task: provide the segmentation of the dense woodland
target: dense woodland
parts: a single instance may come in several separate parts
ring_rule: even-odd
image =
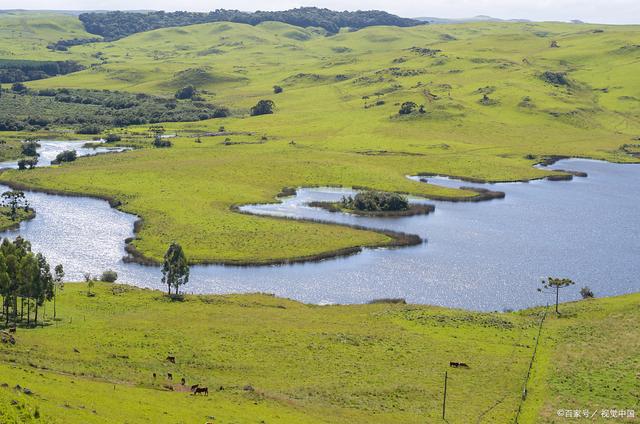
[[[320,27],[332,34],[337,32],[342,28],[358,29],[378,25],[388,25],[404,27],[421,25],[425,22],[412,19],[398,17],[383,11],[374,10],[370,11],[341,12],[312,7],[305,7],[283,11],[268,11],[244,12],[236,10],[219,9],[207,13],[189,12],[180,11],[167,13],[163,11],[144,13],[116,11],[103,13],[97,12],[83,13],[78,16],[83,23],[87,32],[102,36],[109,40],[119,39],[135,33],[161,28],[225,21],[255,25],[267,21],[276,21],[302,27]]]
[[[105,127],[114,127],[162,122],[195,121],[227,116],[228,109],[202,101],[186,100],[105,90],[63,89],[23,90],[21,84],[14,84],[10,90],[1,91],[2,101],[0,105],[0,131],[14,131],[44,128],[53,125],[77,127],[78,131],[90,134],[99,132]]]
[[[0,59],[0,83],[8,83],[21,82],[42,79],[52,77],[58,75],[63,75],[84,69],[84,67],[75,61],[48,61],[22,60]]]

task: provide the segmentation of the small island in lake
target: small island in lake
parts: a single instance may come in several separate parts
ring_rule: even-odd
[[[16,228],[18,227],[20,222],[32,219],[34,218],[36,214],[35,210],[31,208],[22,191],[12,190],[3,193],[0,197],[1,198],[0,207],[0,231],[3,231]]]
[[[338,202],[323,202],[317,201],[309,203],[309,206],[322,208],[331,212],[342,212],[365,216],[386,217],[396,217],[420,215],[424,215],[434,211],[436,206],[428,204],[410,204],[406,196],[400,194],[375,191],[364,191],[358,193],[354,196],[345,196]]]

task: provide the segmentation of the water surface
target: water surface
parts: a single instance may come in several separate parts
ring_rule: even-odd
[[[306,206],[311,200],[338,200],[351,190],[319,188],[299,190],[298,195],[275,204],[245,207],[255,213],[321,219],[417,234],[427,241],[422,245],[397,249],[366,249],[358,255],[312,263],[278,266],[244,267],[222,266],[193,266],[186,291],[194,293],[266,292],[311,303],[360,303],[383,297],[401,297],[410,302],[485,310],[499,310],[544,304],[553,298],[537,292],[541,278],[548,276],[570,277],[579,283],[561,293],[564,300],[577,298],[580,286],[588,285],[599,296],[621,294],[638,291],[640,270],[640,166],[615,164],[586,160],[563,160],[553,167],[587,172],[590,177],[558,182],[541,180],[525,183],[478,185],[505,192],[507,198],[477,203],[427,202],[436,204],[436,211],[430,215],[398,218],[372,218],[338,214]],[[11,236],[19,234],[32,241],[35,250],[43,252],[52,264],[63,263],[69,280],[80,280],[85,272],[97,274],[108,268],[118,271],[119,281],[162,290],[160,268],[123,263],[124,239],[131,236],[135,217],[110,208],[107,202],[95,199],[59,196],[30,192],[27,197],[38,213],[36,219],[21,224],[19,229],[1,234]],[[457,187],[461,182],[434,176],[429,182]]]

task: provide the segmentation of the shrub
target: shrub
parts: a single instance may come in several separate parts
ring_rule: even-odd
[[[256,105],[251,108],[250,112],[251,116],[255,116],[267,114],[272,114],[275,104],[272,100],[260,100]]]
[[[280,86],[277,85],[273,86],[273,88],[274,94],[278,94],[283,92],[283,88]]]
[[[20,170],[31,169],[35,167],[37,165],[38,161],[37,157],[33,157],[33,158],[20,159],[17,163],[19,171]]]
[[[105,142],[107,142],[108,143],[121,141],[121,137],[120,136],[116,134],[110,133],[105,138]]]
[[[30,156],[32,157],[37,156],[37,148],[41,146],[37,142],[33,141],[27,141],[22,144],[21,149],[23,155],[26,156]]]
[[[583,299],[595,298],[593,291],[587,286],[584,286],[586,287],[581,288],[580,293]]]
[[[112,270],[105,270],[102,274],[100,280],[104,282],[108,282],[112,283],[116,281],[118,276],[116,272]]]
[[[414,102],[403,102],[401,106],[399,112],[400,115],[407,115],[413,113],[417,107],[417,104]]]
[[[353,197],[343,197],[341,203],[343,208],[354,209],[362,211],[401,211],[409,208],[409,203],[406,197],[396,193],[390,193],[374,191],[365,191],[357,194]]]
[[[197,91],[193,85],[189,85],[187,86],[182,88],[176,92],[175,97],[178,99],[192,99],[197,95]]]
[[[569,85],[569,81],[566,76],[566,73],[558,72],[546,71],[540,76],[543,80],[554,85]]]
[[[24,93],[27,91],[27,87],[23,84],[19,82],[17,82],[12,84],[11,90],[16,93]]]
[[[99,134],[101,131],[100,127],[99,127],[95,125],[85,125],[81,127],[75,132],[78,134],[89,134],[87,135],[95,134]]]
[[[156,136],[153,142],[153,146],[159,148],[164,148],[171,147],[172,145],[171,141],[170,141],[159,136]]]
[[[77,152],[74,150],[65,150],[57,155],[55,159],[52,163],[57,164],[64,162],[72,162],[76,160],[77,158]]]

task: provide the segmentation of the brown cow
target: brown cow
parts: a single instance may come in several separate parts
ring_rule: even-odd
[[[208,396],[208,387],[196,387],[193,393],[195,395],[202,394]]]

